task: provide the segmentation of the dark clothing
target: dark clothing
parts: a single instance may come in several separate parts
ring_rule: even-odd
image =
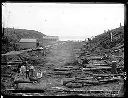
[[[77,61],[75,61],[71,64],[78,65],[80,63]]]
[[[37,42],[36,45],[36,47],[39,47],[39,42]]]
[[[18,68],[18,73],[20,73],[20,69],[22,65],[23,64],[19,64],[17,70]]]
[[[117,74],[117,68],[115,67],[117,67],[115,62],[111,64],[113,65],[111,67],[113,68],[111,70],[112,74]]]
[[[82,63],[83,64],[89,64],[89,61],[86,59],[84,59]]]
[[[29,76],[29,70],[26,70],[26,78],[30,77]]]
[[[36,73],[34,69],[30,69],[29,72],[29,77],[30,81],[36,80]]]

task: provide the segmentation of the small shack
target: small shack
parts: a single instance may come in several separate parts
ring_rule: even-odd
[[[19,42],[20,50],[25,49],[33,49],[39,46],[37,45],[39,44],[37,40],[38,39],[32,39],[26,38],[22,38]]]

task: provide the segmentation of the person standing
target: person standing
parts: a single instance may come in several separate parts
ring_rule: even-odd
[[[20,75],[24,77],[26,76],[26,66],[22,65],[20,69]]]
[[[37,79],[35,70],[34,66],[30,66],[29,71],[29,77],[30,81],[36,81]]]
[[[117,65],[116,61],[112,61],[112,64],[111,69],[112,67],[111,72],[113,74],[117,74],[117,66],[115,65]]]
[[[32,65],[30,64],[29,64],[26,60],[26,78],[30,77],[29,76],[29,67]]]
[[[81,61],[83,62],[81,62],[82,66],[86,68],[87,64],[89,64],[89,62],[87,58],[85,57],[81,57]]]

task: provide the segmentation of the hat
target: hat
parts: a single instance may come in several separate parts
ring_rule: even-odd
[[[83,56],[79,57],[82,59],[85,59],[85,57]]]
[[[112,63],[116,64],[117,62],[116,61],[112,61]]]
[[[30,66],[30,69],[34,69],[34,66]]]
[[[112,61],[112,63],[113,63],[117,61]]]

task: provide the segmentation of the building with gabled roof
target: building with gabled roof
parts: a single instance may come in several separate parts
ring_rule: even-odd
[[[21,38],[19,42],[19,46],[20,50],[25,49],[33,49],[37,47],[38,46],[37,43],[38,45],[38,40],[33,38]]]

